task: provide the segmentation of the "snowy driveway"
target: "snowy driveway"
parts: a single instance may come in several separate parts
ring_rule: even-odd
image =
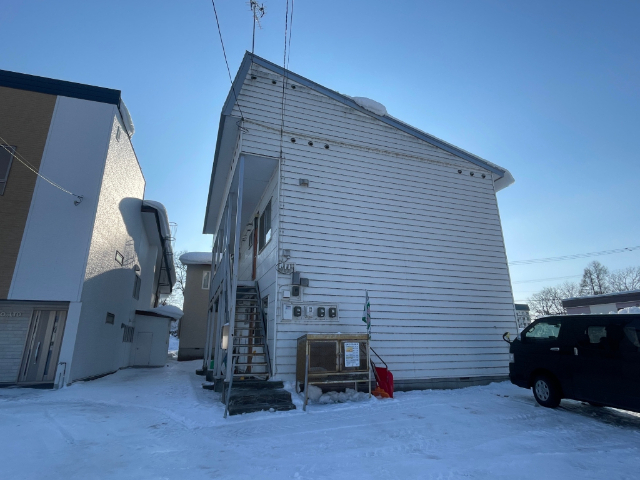
[[[472,478],[593,479],[640,478],[640,415],[592,407],[565,401],[562,408],[555,411],[537,407],[530,392],[505,383],[459,390],[399,393],[396,399],[332,405],[310,405],[307,412],[258,413],[222,419],[223,407],[216,393],[202,390],[194,372],[199,362],[171,363],[162,369],[128,369],[95,381],[78,384],[60,391],[42,391],[26,389],[0,389],[0,479],[281,479],[334,479],[339,478],[414,479]]]

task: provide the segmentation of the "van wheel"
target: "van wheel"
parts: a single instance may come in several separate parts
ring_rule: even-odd
[[[559,406],[561,398],[560,391],[556,381],[550,376],[545,374],[541,374],[534,379],[533,386],[533,391],[536,401],[541,405],[548,408],[555,408]]]

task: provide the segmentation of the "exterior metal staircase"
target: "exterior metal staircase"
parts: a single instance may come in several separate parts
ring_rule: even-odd
[[[260,296],[257,286],[237,285],[236,298],[235,318],[233,332],[233,349],[229,361],[233,361],[233,372],[234,379],[245,379],[249,378],[267,380],[270,375],[270,363],[266,335],[266,324],[262,308]]]
[[[233,325],[231,358],[226,361],[232,361],[231,366],[232,376],[224,383],[222,398],[226,405],[225,414],[232,415],[266,410],[273,411],[280,411],[296,409],[291,400],[291,394],[283,389],[282,382],[267,381],[271,374],[271,367],[266,334],[267,330],[266,319],[263,311],[259,288],[256,281],[255,285],[237,284],[234,321]]]

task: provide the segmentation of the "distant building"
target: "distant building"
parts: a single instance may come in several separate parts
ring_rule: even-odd
[[[207,327],[210,280],[212,252],[190,252],[180,256],[180,261],[187,267],[183,309],[184,315],[180,321],[178,333],[180,340],[178,354],[178,361],[186,360],[203,359]]]
[[[179,314],[165,309],[155,310],[160,300],[170,294],[175,281],[168,216],[162,203],[144,200],[145,180],[130,139],[134,127],[119,91],[0,70],[0,335],[0,384],[38,385],[52,387],[113,372],[123,367],[165,364],[170,318]],[[34,174],[33,169],[78,196],[73,196]]]
[[[530,310],[528,304],[515,304],[516,316],[517,321],[518,329],[521,330],[527,327],[531,323]]]
[[[624,308],[631,307],[640,307],[640,290],[623,292],[563,299],[562,303],[568,314],[604,314],[612,312],[616,312]]]

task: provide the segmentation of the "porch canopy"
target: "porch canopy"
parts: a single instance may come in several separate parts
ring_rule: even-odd
[[[223,228],[222,219],[228,198],[236,199],[240,179],[238,174],[240,158],[244,158],[244,172],[242,180],[242,206],[241,225],[245,225],[250,222],[265,189],[278,164],[278,158],[242,154],[234,156],[236,149],[241,147],[240,125],[242,119],[229,115],[222,114],[220,122],[204,224],[203,233],[208,234],[215,234]],[[235,218],[237,201],[233,201],[229,205],[234,204],[231,218]],[[235,229],[234,225],[231,239],[233,244]]]

